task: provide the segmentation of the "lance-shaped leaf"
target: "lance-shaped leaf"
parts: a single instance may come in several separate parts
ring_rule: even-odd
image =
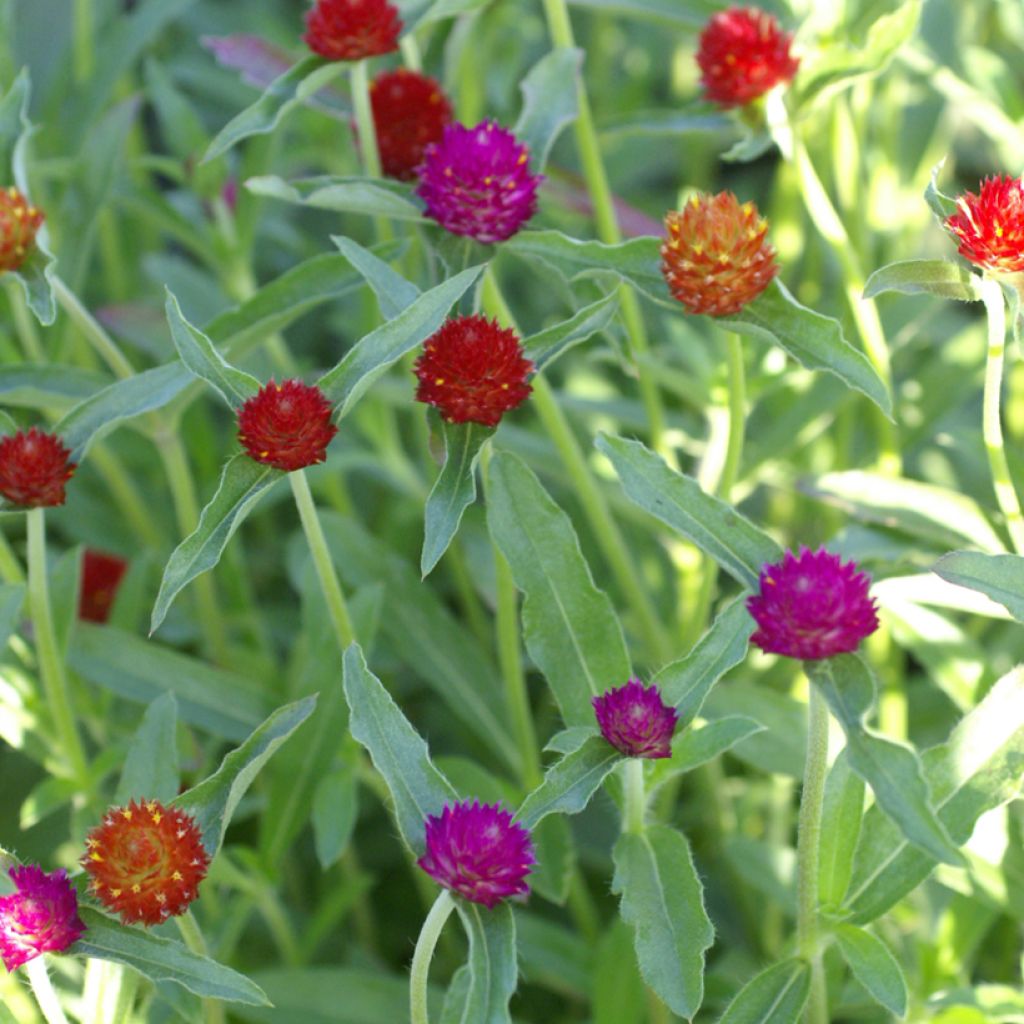
[[[884,942],[866,930],[852,925],[842,924],[837,927],[835,933],[842,954],[856,978],[875,1000],[899,1018],[906,1017],[908,996],[906,984],[900,965]]]
[[[713,0],[698,0],[681,5],[677,0],[568,0],[572,6],[580,7],[641,18],[645,18],[678,26],[700,28],[706,23],[707,19],[719,9],[720,5]]]
[[[695,105],[692,110],[673,108],[632,111],[601,120],[599,131],[602,138],[619,140],[635,135],[661,137],[687,136],[699,132],[720,132],[735,128],[735,121],[725,114],[703,102]]]
[[[811,976],[810,967],[804,960],[793,958],[770,967],[756,976],[742,988],[721,1017],[718,1024],[797,1024],[809,996]]]
[[[273,754],[312,713],[316,705],[315,694],[280,708],[255,730],[243,744],[225,756],[217,772],[175,799],[172,805],[194,816],[201,831],[203,845],[212,859],[219,850],[233,813],[261,768]]]
[[[688,1019],[694,1016],[703,999],[703,976],[705,952],[713,943],[714,931],[704,909],[702,886],[694,867],[688,843],[682,834],[666,826],[654,825],[641,834],[624,832],[616,842],[613,852],[615,867],[612,891],[621,894],[621,917],[634,928],[634,943],[641,972],[646,982],[672,1011]]]
[[[846,654],[805,663],[805,671],[819,689],[846,734],[850,765],[871,787],[877,803],[896,823],[906,838],[940,860],[959,866],[963,859],[929,802],[929,790],[922,773],[921,763],[913,749],[877,734],[866,727],[863,721],[875,700],[875,682],[867,665],[855,655]]]
[[[912,260],[895,262],[879,269],[870,275],[865,285],[864,298],[871,298],[884,293],[893,291],[905,294],[928,294],[961,301],[981,301],[980,279],[964,266],[953,261],[941,260]]]
[[[656,760],[648,776],[647,783],[648,792],[652,792],[672,778],[690,771],[714,759],[754,734],[764,731],[765,727],[750,717],[739,715],[731,715],[706,723],[698,728],[686,728],[675,736],[669,758]]]
[[[550,684],[566,725],[593,725],[592,698],[626,682],[631,671],[622,631],[609,598],[595,586],[570,519],[552,500],[528,466],[512,454],[498,452],[492,457],[488,473],[487,508],[489,531],[508,562],[517,586],[525,596],[522,612],[527,650]]]
[[[345,236],[331,236],[331,240],[371,287],[377,299],[384,317],[390,319],[398,315],[415,301],[421,293],[417,286],[400,275],[374,253]]]
[[[425,849],[424,827],[428,815],[439,816],[445,805],[456,803],[457,796],[453,787],[431,762],[426,744],[412,726],[376,676],[369,671],[360,648],[354,644],[344,654],[344,687],[351,714],[350,729],[353,736],[369,753],[375,767],[387,783],[394,802],[394,812],[401,834],[407,845],[418,857]]]
[[[822,816],[821,837],[819,845],[819,897],[823,907],[836,908],[840,904],[849,884],[863,816],[865,788],[863,779],[851,769],[848,751],[844,750],[836,758],[826,780]]]
[[[284,474],[272,467],[256,462],[244,453],[238,453],[225,464],[218,490],[202,513],[196,530],[175,549],[166,566],[151,617],[150,633],[154,632],[162,622],[174,598],[192,580],[218,563],[228,541],[265,491]]]
[[[129,746],[114,801],[118,805],[125,805],[131,800],[155,799],[164,802],[170,802],[179,792],[179,774],[176,736],[177,722],[177,702],[173,693],[168,691],[151,703]]]
[[[465,270],[421,295],[401,313],[360,340],[346,355],[339,364],[323,376],[317,383],[332,403],[339,407],[338,416],[343,416],[376,379],[405,354],[415,348],[440,327],[451,307],[476,280],[483,268],[478,266]]]
[[[216,158],[244,139],[255,135],[271,133],[294,107],[306,101],[343,71],[345,66],[343,62],[329,62],[318,56],[310,55],[274,80],[256,102],[234,117],[213,139],[203,159],[204,163]]]
[[[777,544],[730,505],[703,491],[695,480],[671,469],[662,458],[640,443],[619,437],[599,434],[595,446],[609,457],[630,500],[691,541],[746,587],[756,587],[762,565],[780,560],[783,553]]]
[[[324,176],[288,181],[273,175],[249,178],[244,185],[253,194],[311,208],[341,213],[353,213],[409,221],[423,221],[422,207],[414,200],[410,187],[399,182],[355,177]]]
[[[892,404],[888,388],[865,354],[846,341],[838,321],[813,311],[800,304],[779,280],[775,279],[762,293],[734,316],[719,318],[721,323],[734,331],[777,344],[807,369],[828,371],[867,396],[891,419]]]
[[[464,1002],[457,1008],[462,1012],[451,1015],[451,1020],[460,1024],[510,1024],[509,1003],[516,989],[518,976],[515,920],[508,904],[503,903],[489,911],[472,902],[456,899],[456,908],[462,921],[469,943],[467,964],[469,979]]]
[[[523,108],[513,130],[516,137],[527,145],[531,156],[531,171],[541,173],[546,166],[551,149],[564,128],[575,121],[578,115],[578,89],[584,54],[579,49],[560,47],[549,52],[536,63],[521,81],[520,88],[523,95]]]
[[[172,981],[198,996],[258,1006],[270,1005],[266,995],[254,982],[230,968],[191,951],[178,941],[160,937],[145,929],[125,926],[88,906],[79,906],[79,913],[88,930],[66,952],[71,955],[105,960],[131,967],[154,982]]]
[[[593,335],[607,329],[614,320],[618,305],[618,293],[614,291],[581,309],[569,319],[526,338],[523,342],[524,354],[533,361],[537,371],[547,366],[574,346],[587,340]]]
[[[604,779],[622,758],[621,754],[602,737],[590,737],[583,745],[565,756],[548,769],[541,784],[526,797],[515,816],[528,830],[534,828],[546,815],[554,813],[575,814],[582,811]]]
[[[1016,620],[1024,623],[1024,557],[1010,554],[992,555],[968,551],[955,551],[940,558],[933,567],[934,572],[949,583],[979,591],[1005,607]]]
[[[957,204],[955,199],[942,193],[937,184],[938,176],[944,167],[947,158],[943,157],[932,169],[928,185],[923,196],[940,224],[944,227],[947,219],[957,212]]]
[[[442,420],[442,430],[445,442],[446,455],[445,462],[426,501],[425,510],[425,533],[420,565],[421,575],[426,578],[444,554],[457,532],[465,510],[476,498],[476,468],[483,445],[495,433],[493,428],[474,423],[453,424]]]

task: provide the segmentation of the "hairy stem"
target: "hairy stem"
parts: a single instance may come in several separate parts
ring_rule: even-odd
[[[410,1024],[429,1024],[427,992],[429,968],[441,932],[455,905],[450,892],[446,889],[442,889],[425,920],[416,944],[410,972]]]
[[[175,918],[181,936],[188,949],[200,956],[208,957],[209,953],[206,943],[199,926],[191,910],[187,910],[185,914],[180,915]],[[206,997],[202,999],[202,1011],[204,1024],[226,1024],[226,1013],[223,1003],[218,999]]]
[[[48,973],[45,961],[43,956],[36,956],[25,964],[25,968],[34,995],[45,1020],[49,1024],[68,1024],[68,1020],[64,1013],[58,997]]]

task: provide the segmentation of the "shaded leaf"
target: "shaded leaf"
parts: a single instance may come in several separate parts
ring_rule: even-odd
[[[865,285],[864,298],[872,298],[882,293],[895,291],[905,294],[928,294],[961,301],[981,301],[979,278],[962,265],[950,260],[911,260],[895,262],[879,269],[870,275]]]
[[[742,715],[721,717],[698,728],[687,728],[677,733],[672,744],[672,752],[669,758],[656,761],[648,777],[647,784],[648,791],[652,792],[673,777],[690,771],[714,759],[754,734],[764,731],[765,727],[753,719]]]
[[[940,558],[933,567],[934,572],[949,583],[979,591],[1005,607],[1015,619],[1024,623],[1024,557],[1011,554],[994,555],[968,551],[955,551]]]
[[[324,176],[287,181],[273,174],[249,178],[245,183],[247,190],[256,195],[308,207],[342,213],[353,213],[407,221],[423,221],[422,209],[414,200],[410,187],[399,182],[372,178]]]
[[[876,1001],[898,1017],[906,1017],[908,996],[906,984],[900,965],[884,942],[866,930],[852,925],[840,924],[834,932],[843,955],[856,978]]]
[[[571,348],[585,341],[595,334],[607,329],[614,320],[618,305],[618,292],[614,291],[581,309],[569,319],[524,339],[523,344],[525,355],[533,361],[537,370],[544,368]]]
[[[147,709],[128,749],[114,801],[115,805],[124,805],[130,800],[155,799],[162,802],[170,802],[179,792],[178,752],[176,739],[177,719],[177,703],[173,692],[167,692],[153,701]]]
[[[461,1016],[452,1018],[460,1024],[511,1024],[508,1005],[517,985],[518,976],[515,919],[508,904],[503,902],[491,910],[461,899],[456,899],[456,908],[464,926],[469,943],[468,967],[469,985]]]
[[[417,299],[421,293],[417,286],[400,275],[374,253],[345,236],[331,236],[331,240],[371,287],[379,303],[382,314],[387,320],[397,316]]]
[[[851,769],[848,751],[844,750],[836,758],[828,774],[825,787],[819,848],[819,898],[822,906],[830,908],[838,907],[846,891],[852,874],[853,860],[860,832],[864,806],[865,785],[863,779]]]
[[[770,967],[759,974],[744,986],[727,1008],[717,1024],[795,1024],[799,1020],[810,991],[810,966],[801,960],[793,958]]]
[[[564,128],[575,121],[578,115],[578,91],[583,61],[583,51],[575,48],[558,47],[552,50],[538,61],[521,80],[520,87],[523,97],[523,109],[513,129],[515,136],[527,145],[531,158],[531,172],[542,173],[547,164],[551,149]]]

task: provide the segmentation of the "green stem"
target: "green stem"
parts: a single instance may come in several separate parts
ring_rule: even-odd
[[[33,993],[45,1020],[49,1024],[68,1024],[68,1020],[64,1013],[48,973],[44,957],[38,955],[26,963],[25,967]]]
[[[55,634],[48,588],[46,557],[45,521],[43,508],[32,508],[27,511],[28,557],[28,596],[36,643],[40,674],[49,710],[53,716],[59,740],[69,764],[74,779],[84,788],[89,788],[88,766],[76,723],[62,658]]]
[[[726,454],[718,490],[719,496],[727,502],[731,501],[731,494],[734,486],[738,479],[744,441],[746,395],[744,361],[744,356],[741,337],[733,333],[728,333],[727,340],[728,399],[729,429]]]
[[[124,1024],[131,1020],[131,1012],[139,986],[140,976],[136,971],[126,966],[110,965],[117,968],[116,974],[117,996],[110,1020],[112,1024]]]
[[[368,58],[353,63],[350,75],[350,86],[362,161],[365,172],[370,178],[382,178],[382,168],[370,98],[368,76]],[[384,217],[375,217],[374,221],[378,238],[382,241],[392,239],[393,233],[390,222]]]
[[[623,831],[634,834],[642,834],[645,830],[646,799],[644,773],[644,761],[640,758],[628,758],[623,765],[624,796]]]
[[[429,967],[441,932],[445,923],[455,907],[454,901],[448,889],[442,889],[424,922],[415,948],[410,975],[410,1024],[429,1024],[427,990]]]
[[[323,594],[342,650],[346,649],[356,640],[344,594],[335,570],[304,471],[300,469],[289,473],[289,480]]]
[[[71,289],[58,277],[54,277],[53,284],[55,297],[70,319],[86,338],[114,374],[122,380],[134,376],[134,370],[116,344],[107,332],[85,307]]]
[[[209,953],[206,943],[198,924],[190,909],[175,918],[181,936],[187,948],[198,955],[204,957],[208,957]],[[205,1024],[226,1024],[226,1013],[222,1002],[214,998],[202,998],[202,1011]]]
[[[1006,318],[1004,298],[1000,284],[995,279],[983,278],[981,284],[982,297],[987,314],[988,340],[983,400],[983,437],[990,466],[997,502],[1005,518],[1014,549],[1019,553],[1024,553],[1024,519],[1006,457],[1001,422],[1001,399],[1003,368],[1005,352]]]
[[[3,282],[8,298],[16,330],[27,359],[32,362],[41,364],[47,361],[35,322],[29,310],[21,287],[12,275],[3,275]]]
[[[76,82],[81,83],[86,82],[93,75],[94,61],[92,0],[74,0],[73,58],[74,76]]]
[[[143,543],[150,548],[161,550],[165,543],[165,537],[155,524],[151,507],[148,507],[133,478],[122,462],[105,443],[94,444],[89,453],[90,463],[103,478],[115,505]]]
[[[797,953],[812,966],[811,998],[805,1017],[806,1024],[828,1024],[826,992],[818,924],[818,897],[819,853],[828,749],[828,711],[823,697],[812,682],[809,692],[807,748],[798,823],[797,868]]]

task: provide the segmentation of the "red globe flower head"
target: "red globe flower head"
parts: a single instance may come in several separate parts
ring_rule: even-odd
[[[419,172],[420,183],[416,191],[426,204],[426,215],[453,234],[471,237],[483,243],[493,243],[507,239],[518,231],[535,213],[537,201],[537,192],[542,176],[529,173],[529,149],[511,132],[488,120],[472,128],[457,124],[446,125],[440,142],[427,146]]]
[[[48,874],[36,866],[10,867],[9,874],[16,887],[16,892],[0,897],[0,955],[7,970],[11,971],[45,952],[62,952],[80,937],[87,928],[78,916],[77,894],[63,869]]]
[[[671,742],[678,719],[677,710],[664,704],[657,686],[644,687],[640,680],[631,678],[624,686],[610,690],[591,700],[601,733],[608,742],[626,756],[651,759],[668,758],[671,754]]]
[[[386,0],[317,0],[315,7],[306,14],[307,30],[303,38],[311,50],[330,61],[352,61],[393,52],[398,48],[398,39],[402,26],[397,8]]]
[[[774,249],[766,239],[768,225],[753,202],[739,203],[735,195],[726,191],[716,195],[694,194],[681,211],[670,211],[665,218],[667,237],[661,248],[662,272],[671,293],[692,313],[719,316],[735,314],[762,292],[778,272]]]
[[[760,574],[759,592],[747,599],[747,607],[759,627],[752,637],[753,642],[766,652],[807,660],[816,660],[854,651],[862,640],[879,628],[875,604],[868,594],[870,579],[851,562],[842,563],[839,557],[822,548],[814,552],[803,546],[798,557],[788,551],[781,562],[764,566]]]
[[[210,859],[202,844],[199,828],[191,815],[153,800],[138,802],[133,800],[126,807],[110,808],[101,825],[89,832],[86,841],[87,851],[80,862],[91,878],[91,890],[104,905],[119,914],[124,923],[157,924],[172,916],[183,914],[198,895],[198,886],[206,874]]]
[[[339,429],[331,422],[332,410],[330,402],[318,387],[306,385],[298,380],[286,380],[278,385],[272,380],[255,395],[245,402],[238,414],[239,440],[254,460],[285,471],[292,471],[325,461],[326,448]]]
[[[370,99],[383,171],[385,175],[402,180],[413,180],[428,145],[440,141],[445,127],[452,119],[452,107],[437,81],[418,72],[401,68],[380,73],[370,86]]]
[[[522,403],[533,389],[526,379],[534,368],[533,363],[524,357],[519,339],[513,330],[506,329],[480,315],[469,315],[449,320],[425,342],[424,350],[413,368],[419,381],[415,399],[438,408],[442,417],[450,423],[473,422],[488,426],[496,426],[504,414]]]
[[[0,273],[19,269],[28,257],[35,242],[36,235],[45,218],[43,213],[29,202],[14,186],[0,190]]]
[[[76,469],[76,464],[70,461],[70,450],[66,448],[59,437],[34,428],[0,438],[0,494],[13,504],[24,507],[45,507],[62,505],[65,500],[65,485]]]
[[[502,899],[530,891],[525,879],[536,861],[530,834],[525,827],[512,821],[512,815],[497,804],[489,805],[466,801],[450,806],[446,804],[440,816],[428,816],[425,826],[427,851],[416,863],[440,884],[469,900],[492,908]]]
[[[957,199],[958,212],[947,218],[945,225],[959,240],[959,253],[982,269],[994,274],[1015,274],[1024,272],[1024,180],[1005,176],[983,179],[978,195],[968,192]]]
[[[86,548],[83,559],[78,614],[81,620],[103,623],[108,620],[118,588],[129,564],[122,558]]]
[[[708,100],[727,108],[745,105],[758,98],[779,83],[790,81],[798,70],[799,60],[790,54],[792,36],[781,31],[775,18],[757,8],[734,7],[711,16],[698,41],[697,62],[702,71],[701,80]]]

